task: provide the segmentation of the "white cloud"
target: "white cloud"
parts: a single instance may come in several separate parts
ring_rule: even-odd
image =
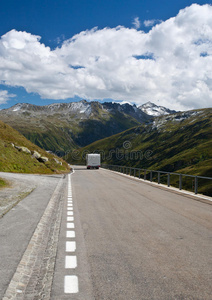
[[[147,27],[151,27],[155,25],[156,24],[158,24],[162,22],[162,20],[154,19],[150,20],[145,20],[144,22],[144,26]]]
[[[94,29],[81,32],[70,39],[63,42],[61,47],[52,50],[40,42],[40,37],[29,33],[13,30],[0,37],[0,81],[8,85],[24,87],[28,92],[38,93],[42,98],[57,99],[64,99],[76,96],[88,99],[100,99],[109,98],[118,101],[130,101],[140,104],[149,101],[175,109],[186,109],[212,106],[212,6],[195,4],[180,11],[178,15],[153,27],[148,33],[132,28],[126,28],[121,26],[114,28]]]
[[[135,17],[132,24],[134,25],[135,29],[139,29],[141,25],[140,22],[139,17]]]
[[[9,94],[7,90],[0,90],[0,104],[4,104],[5,103],[9,100],[11,99],[9,98],[12,98],[16,96],[17,95],[11,94]]]

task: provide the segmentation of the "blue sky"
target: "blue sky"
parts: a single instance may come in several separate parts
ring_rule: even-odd
[[[177,109],[186,109],[211,106],[212,79],[210,75],[211,69],[204,70],[211,60],[211,42],[208,37],[212,29],[212,25],[210,21],[211,7],[204,4],[212,4],[212,1],[195,1],[199,6],[192,5],[193,1],[182,0],[174,1],[109,0],[105,1],[97,0],[36,0],[18,1],[10,0],[4,1],[0,0],[0,18],[1,22],[0,31],[0,93],[0,108],[7,108],[19,102],[26,102],[41,105],[62,101],[62,102],[77,101],[83,98],[90,100],[97,99],[101,100],[110,99],[114,101],[129,101],[133,103],[140,104],[150,101]],[[194,41],[194,32],[201,28],[198,40]],[[172,46],[173,42],[172,38],[176,33],[176,45]],[[179,28],[185,31],[180,35]],[[191,61],[185,58],[186,52]],[[182,81],[182,74],[186,79]],[[188,33],[190,27],[194,28]],[[194,49],[195,42],[198,47]],[[187,40],[192,41],[188,45]]]

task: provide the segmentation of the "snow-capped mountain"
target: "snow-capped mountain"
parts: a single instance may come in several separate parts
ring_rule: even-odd
[[[97,101],[90,101],[82,100],[78,102],[62,103],[54,103],[49,105],[41,106],[25,103],[19,103],[9,108],[0,111],[0,117],[2,121],[18,130],[30,140],[46,150],[50,150],[54,152],[58,152],[62,155],[70,149],[85,146],[95,141],[126,130],[135,126],[147,123],[153,122],[155,115],[167,114],[173,112],[165,108],[157,106],[149,102],[139,107],[134,104],[126,103],[115,103],[109,102],[101,103]]]
[[[176,112],[175,110],[171,110],[165,107],[156,105],[150,101],[138,107],[141,110],[150,116],[159,116],[171,114]]]

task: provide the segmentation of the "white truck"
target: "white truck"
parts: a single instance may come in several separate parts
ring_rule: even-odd
[[[99,169],[100,165],[100,154],[87,154],[86,157],[86,163],[87,169]]]

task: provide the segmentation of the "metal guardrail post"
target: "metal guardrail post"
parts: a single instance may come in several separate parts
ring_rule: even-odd
[[[160,172],[158,172],[158,184],[160,184]]]
[[[170,187],[170,173],[168,173],[167,184],[168,187]]]
[[[139,170],[139,180],[140,178],[140,168]]]
[[[129,174],[131,177],[131,166],[130,169],[130,174]]]
[[[136,169],[134,167],[134,176],[135,178]]]
[[[152,183],[152,171],[150,171],[150,180]]]
[[[146,180],[146,170],[144,170],[144,180]]]
[[[179,189],[182,190],[182,174],[179,174]]]
[[[195,186],[194,191],[196,195],[198,192],[198,178],[196,175],[195,180]]]

